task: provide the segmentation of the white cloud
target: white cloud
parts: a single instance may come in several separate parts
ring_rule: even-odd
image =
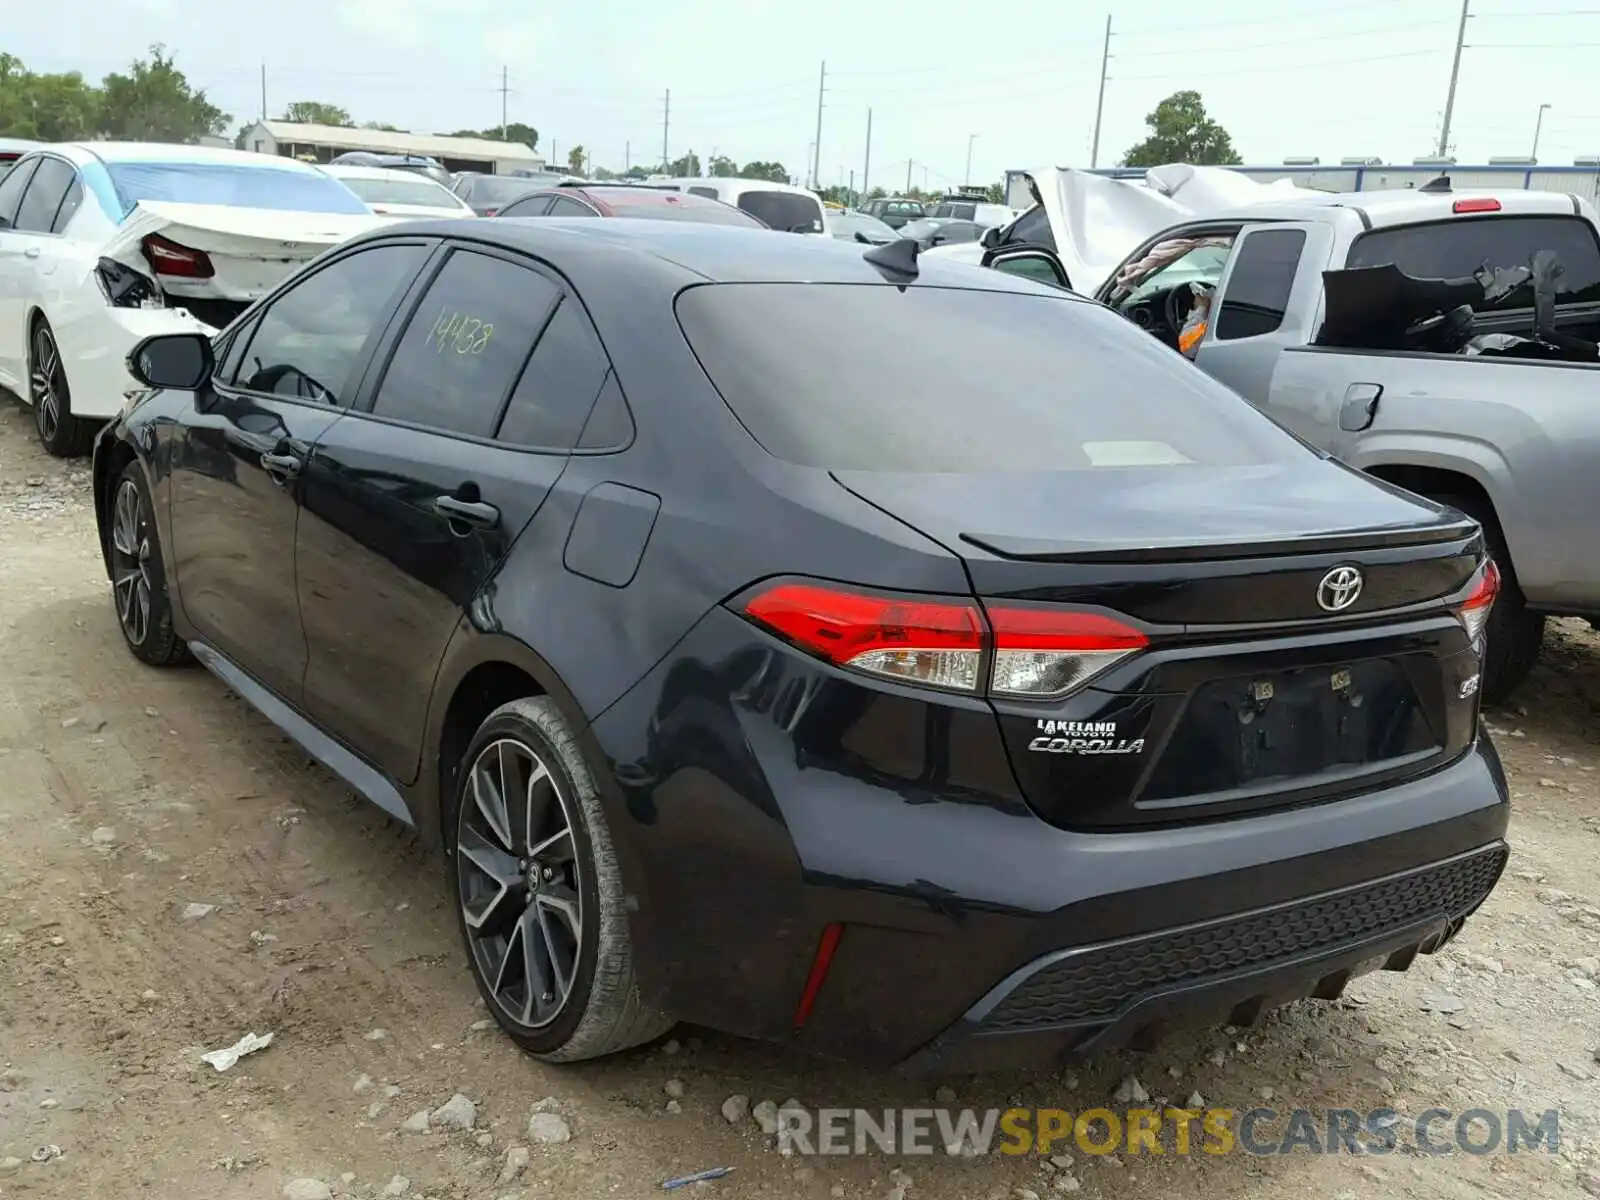
[[[490,0],[339,0],[339,20],[354,32],[398,48],[419,48],[436,41],[440,33],[439,24],[448,21],[456,29],[463,18],[470,19],[492,10]]]

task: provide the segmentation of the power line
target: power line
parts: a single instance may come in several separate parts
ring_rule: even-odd
[[[1123,81],[1140,80],[1183,80],[1226,77],[1231,78],[1243,75],[1278,73],[1294,71],[1316,70],[1326,67],[1359,64],[1380,61],[1436,56],[1441,52],[1437,49],[1431,49],[1387,54],[1324,60],[1300,63],[1289,63],[1266,67],[1239,68],[1216,72],[1193,73],[1189,72],[1125,76],[1119,75],[1111,76],[1115,80]]]

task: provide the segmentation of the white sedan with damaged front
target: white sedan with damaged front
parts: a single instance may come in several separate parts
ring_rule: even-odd
[[[156,333],[217,330],[320,252],[382,222],[347,186],[311,165],[280,157],[190,146],[123,143],[46,145],[22,157],[0,182],[0,383],[32,405],[40,440],[53,455],[70,456],[87,452],[98,425],[119,413],[126,393],[139,387],[125,369],[126,354],[144,337]]]

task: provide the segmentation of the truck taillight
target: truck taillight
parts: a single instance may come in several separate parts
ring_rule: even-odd
[[[145,257],[158,276],[199,279],[209,279],[215,276],[214,267],[207,254],[202,251],[183,246],[159,235],[151,234],[142,239],[141,246]]]
[[[975,694],[985,693],[1016,699],[1061,698],[1149,644],[1144,633],[1107,614],[1065,608],[1016,606],[951,598],[898,597],[820,584],[786,582],[761,590],[743,605],[743,615],[805,651],[841,667],[904,683]],[[986,658],[989,662],[987,681],[983,676]]]

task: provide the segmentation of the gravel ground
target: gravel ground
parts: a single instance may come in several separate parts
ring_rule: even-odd
[[[1020,1104],[1083,1110],[1134,1092],[1229,1106],[1560,1110],[1560,1153],[1220,1156],[1011,1157],[784,1157],[730,1098],[874,1109],[935,1104],[934,1089],[685,1027],[657,1045],[602,1063],[555,1070],[524,1057],[490,1027],[463,965],[439,864],[409,834],[352,796],[203,671],[144,670],[122,648],[94,545],[86,464],[61,465],[36,448],[26,411],[0,395],[0,1094],[0,1196],[60,1198],[426,1197],[435,1200],[656,1195],[667,1178],[724,1165],[733,1173],[698,1189],[707,1196],[983,1200],[1037,1196],[1327,1198],[1600,1196],[1600,917],[1597,713],[1600,709],[1600,638],[1578,621],[1553,626],[1546,661],[1518,703],[1489,717],[1515,786],[1514,855],[1505,881],[1459,941],[1409,974],[1365,977],[1342,1002],[1296,1005],[1251,1031],[1211,1030],[1175,1037],[1151,1054],[1118,1056],[1073,1073],[947,1081],[937,1100],[977,1108]],[[273,1042],[221,1074],[198,1058],[253,1031]]]

